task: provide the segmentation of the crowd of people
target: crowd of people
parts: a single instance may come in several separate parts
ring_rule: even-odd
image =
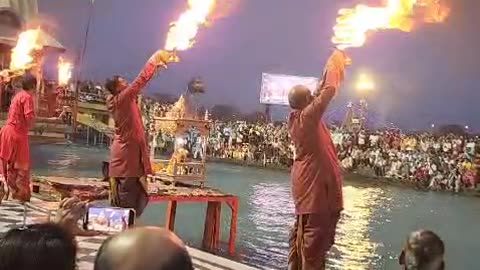
[[[92,81],[83,81],[78,83],[79,95],[79,101],[83,102],[98,103],[105,103],[106,99],[106,91],[102,83],[96,83]]]
[[[292,195],[295,206],[295,221],[290,235],[288,269],[325,269],[327,252],[334,243],[336,227],[343,207],[342,182],[337,159],[345,170],[372,168],[376,176],[407,180],[434,190],[445,189],[456,191],[476,187],[472,160],[475,153],[475,139],[451,135],[436,137],[429,135],[405,135],[395,130],[381,131],[367,131],[363,129],[355,131],[333,128],[329,131],[321,120],[321,116],[342,80],[347,59],[343,51],[337,50],[331,56],[319,92],[313,95],[307,87],[300,85],[292,88],[288,96],[291,109],[288,126],[284,123],[278,125],[240,122],[228,123],[215,122],[210,135],[208,154],[215,157],[288,167],[292,166]],[[153,54],[135,82],[130,87],[124,78],[115,75],[106,82],[105,89],[111,93],[105,101],[115,123],[115,134],[111,146],[111,156],[106,177],[110,183],[110,202],[114,207],[133,208],[138,219],[148,203],[149,194],[145,184],[146,176],[153,173],[145,137],[144,124],[150,131],[152,116],[162,116],[169,111],[169,105],[143,101],[144,122],[138,104],[138,95],[160,68],[175,61],[172,52],[159,50]],[[0,239],[0,270],[15,269],[22,270],[39,269],[76,269],[77,247],[74,236],[91,236],[97,233],[79,227],[79,221],[86,213],[87,203],[77,198],[66,198],[59,204],[57,224],[39,224],[13,229]],[[193,269],[192,261],[183,243],[173,233],[156,228],[134,228],[120,233],[104,241],[95,259],[95,270],[120,269]],[[31,74],[25,74],[23,81],[23,90],[14,97],[9,112],[9,124],[1,130],[3,171],[2,192],[5,182],[14,199],[24,202],[30,201],[30,155],[28,147],[28,130],[34,118],[33,99],[29,92],[36,84],[36,78]],[[444,244],[433,232],[421,230],[410,235],[399,259],[405,269],[444,269]],[[202,139],[198,135],[186,137],[189,153],[194,149],[204,149]],[[151,129],[161,142],[168,136]],[[339,158],[335,157],[335,147]]]
[[[475,146],[478,141],[477,137],[449,135],[436,136],[429,133],[413,134],[403,134],[398,130],[372,131],[348,131],[333,127],[331,131],[333,140],[337,150],[338,157],[344,170],[351,172],[368,169],[377,177],[409,181],[432,190],[449,190],[458,192],[464,189],[476,189],[474,161]],[[260,123],[250,124],[243,122],[233,123],[216,123],[211,133],[208,153],[215,158],[240,160],[247,162],[252,162],[266,166],[273,165],[287,168],[291,165],[295,150],[288,135],[288,130],[285,123],[276,125]]]
[[[389,130],[377,131],[363,130],[349,131],[331,126],[332,136],[342,168],[347,172],[371,171],[374,176],[394,180],[407,181],[421,187],[433,190],[447,190],[458,192],[463,190],[476,188],[474,163],[475,145],[479,140],[477,137],[452,135],[437,136],[430,133],[412,134],[404,134],[397,130]],[[244,121],[230,122],[217,122],[213,126],[208,142],[207,153],[209,157],[257,165],[284,168],[290,167],[293,162],[294,148],[289,137],[286,123],[248,123]],[[154,137],[154,148],[163,153],[173,146],[174,139],[158,131],[153,131],[153,117],[163,117],[173,107],[173,102],[160,102],[154,98],[142,97],[141,102],[141,107],[145,125]],[[90,96],[97,96],[104,100],[105,92],[101,87],[91,82],[84,82],[82,86],[81,96],[86,98]],[[192,136],[188,142],[192,156],[201,148],[198,144],[202,143],[197,136]]]
[[[288,262],[288,269],[325,269],[327,252],[334,243],[336,225],[343,207],[340,173],[335,167],[330,172],[323,169],[337,166],[334,148],[336,147],[344,169],[354,169],[362,167],[373,167],[378,177],[387,176],[392,170],[396,178],[405,177],[417,182],[424,181],[421,177],[429,177],[431,189],[436,186],[457,190],[458,179],[451,183],[442,179],[434,180],[437,175],[458,171],[462,185],[467,186],[464,180],[467,164],[472,155],[471,144],[476,142],[456,136],[444,136],[440,137],[405,135],[395,131],[381,132],[348,132],[338,129],[328,130],[319,120],[319,113],[303,115],[303,110],[317,112],[322,102],[312,100],[310,91],[303,86],[293,88],[295,97],[291,105],[295,110],[290,118],[290,128],[283,124],[249,124],[245,122],[225,123],[216,122],[209,137],[211,147],[207,153],[215,157],[257,162],[264,165],[275,164],[285,167],[293,165],[292,173],[293,185],[292,192],[296,209],[296,219],[289,242],[290,248]],[[137,106],[137,94],[153,75],[157,66],[165,63],[166,52],[159,51],[152,56],[139,81],[129,88],[124,79],[115,76],[107,82],[107,89],[113,94],[107,100],[107,106],[112,113],[117,129],[111,148],[111,156],[106,177],[110,182],[110,195],[112,207],[135,208],[135,216],[140,217],[148,202],[148,195],[143,184],[143,176],[151,173],[143,124],[149,125],[151,120],[150,114],[162,116],[163,107],[168,112],[168,105],[144,103],[145,123]],[[85,215],[88,208],[87,202],[76,198],[65,198],[60,202],[55,223],[38,224],[12,229],[0,238],[0,270],[16,269],[21,270],[45,269],[76,270],[77,244],[74,236],[93,236],[98,233],[79,226],[80,219]],[[102,243],[95,260],[94,270],[124,269],[129,270],[143,269],[148,270],[193,269],[192,260],[183,242],[173,233],[159,228],[137,227],[112,236]],[[413,233],[408,237],[398,260],[403,269],[444,269],[444,242],[432,231],[421,230]],[[19,200],[25,202],[30,200],[30,187],[28,179],[12,178],[22,171],[15,167],[7,177],[7,183]],[[187,136],[190,153],[201,140],[197,140],[198,136]],[[33,88],[33,76],[25,76],[24,92]],[[322,95],[333,95],[335,88],[327,87]],[[319,132],[309,133],[310,127],[323,129]],[[311,196],[310,200],[298,200],[299,196]],[[298,162],[310,158],[309,164]],[[166,134],[154,134],[163,139]],[[23,138],[28,138],[26,127]],[[333,133],[334,145],[329,139]],[[291,142],[296,136],[295,148]],[[12,107],[10,112],[15,112],[17,107]],[[28,151],[23,157],[29,157]],[[423,175],[417,170],[424,170]]]
[[[457,192],[476,188],[474,159],[475,155],[475,146],[480,138],[472,136],[447,134],[443,135],[436,135],[427,132],[415,134],[406,134],[397,129],[377,131],[367,130],[347,130],[332,126],[330,130],[342,168],[348,172],[370,172],[371,176],[398,181],[406,181],[419,187],[435,190],[446,190]],[[292,165],[295,150],[288,133],[287,123],[248,123],[244,121],[228,122],[215,121],[208,140],[207,155],[212,158],[232,161],[261,166],[281,168],[288,168]],[[172,107],[172,103],[163,103],[147,98],[142,100],[142,110],[146,126],[150,127],[153,122],[153,116],[164,116]],[[154,147],[163,154],[173,146],[174,138],[156,130],[154,134]],[[202,143],[197,136],[191,136],[187,143],[192,156],[200,148],[198,144]]]

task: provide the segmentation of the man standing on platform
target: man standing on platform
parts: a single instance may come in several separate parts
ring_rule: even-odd
[[[12,198],[24,202],[29,201],[31,196],[30,181],[30,154],[28,132],[33,123],[35,115],[34,112],[34,103],[31,91],[35,89],[37,84],[36,79],[32,74],[26,73],[23,78],[22,85],[23,89],[14,96],[11,102],[9,109],[7,123],[1,128],[0,135],[0,148],[1,170],[0,191],[0,203],[5,194],[11,194]],[[8,189],[4,194],[5,182]]]
[[[325,269],[326,254],[333,244],[334,240],[336,227],[343,205],[341,173],[334,145],[327,127],[322,121],[322,117],[329,103],[335,95],[344,76],[345,65],[348,60],[344,52],[336,50],[328,60],[322,82],[317,89],[314,97],[308,88],[302,85],[296,86],[290,90],[288,98],[292,111],[289,116],[288,127],[294,146],[294,160],[291,172],[292,191],[296,212],[296,220],[290,238],[289,269],[296,270]]]
[[[111,155],[109,167],[109,172],[111,191],[111,203],[115,206],[127,208],[134,208],[138,218],[142,213],[148,203],[148,197],[146,183],[146,176],[152,174],[152,171],[141,112],[138,106],[137,101],[139,93],[152,78],[159,67],[166,68],[167,64],[179,60],[172,53],[160,50],[153,54],[135,80],[129,86],[125,80],[119,76],[115,76],[107,81],[105,87],[110,93],[106,101],[108,109],[111,113],[115,124],[115,132],[111,149]]]

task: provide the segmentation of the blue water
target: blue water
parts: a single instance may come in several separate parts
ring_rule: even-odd
[[[421,228],[431,229],[440,234],[446,244],[447,252],[447,269],[477,269],[476,254],[480,241],[478,226],[480,222],[480,203],[479,199],[440,193],[426,193],[406,188],[387,186],[372,182],[346,180],[344,185],[345,209],[337,231],[336,244],[332,250],[328,261],[329,269],[398,269],[397,257],[408,232]],[[264,269],[285,269],[288,251],[288,233],[293,220],[293,206],[290,194],[290,185],[287,173],[221,164],[208,164],[208,184],[239,196],[241,202],[239,216],[237,246],[239,254],[235,259]],[[90,148],[72,145],[38,145],[32,147],[32,159],[34,163],[34,174],[45,175],[96,177],[101,176],[101,162],[108,158],[108,150],[101,148]],[[177,211],[176,231],[189,245],[200,246],[203,229],[205,206],[192,205],[180,205]],[[155,225],[164,224],[165,205],[149,205],[143,217],[145,223]],[[222,210],[222,238],[226,244],[229,230],[229,209],[225,206]]]

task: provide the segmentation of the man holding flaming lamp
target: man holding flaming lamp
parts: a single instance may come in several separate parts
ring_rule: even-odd
[[[322,117],[329,103],[337,92],[344,77],[345,66],[349,64],[349,60],[343,51],[335,50],[328,60],[322,82],[317,86],[317,90],[313,97],[307,86],[299,85],[290,90],[288,98],[292,111],[289,116],[288,125],[289,132],[295,147],[293,164],[291,172],[292,192],[295,208],[296,220],[290,236],[289,269],[296,270],[325,269],[325,257],[334,242],[336,226],[343,208],[342,181],[341,173],[334,145],[327,127],[322,121]]]
[[[39,30],[27,30],[19,35],[16,46],[12,49],[10,69],[4,70],[0,73],[2,83],[10,81],[14,78],[22,77],[22,90],[17,93],[13,98],[9,107],[7,123],[2,128],[0,132],[0,168],[1,172],[0,187],[0,203],[4,197],[11,197],[22,202],[28,202],[31,196],[30,181],[30,170],[31,166],[28,134],[29,130],[33,124],[35,116],[33,91],[37,88],[37,80],[32,70],[38,68],[34,60],[34,55],[42,47],[37,43]]]
[[[111,191],[111,203],[115,206],[135,209],[137,216],[140,216],[148,203],[148,199],[146,183],[146,176],[152,174],[152,171],[145,133],[141,112],[138,106],[137,101],[138,96],[147,83],[151,80],[156,72],[160,68],[166,68],[169,63],[178,62],[178,58],[171,52],[159,50],[150,58],[143,69],[134,81],[130,84],[123,78],[119,76],[115,76],[106,81],[105,88],[111,93],[107,98],[107,108],[111,113],[115,123],[115,132],[111,149],[111,155],[108,176],[110,177]]]
[[[449,9],[443,5],[441,0],[386,0],[383,6],[371,7],[364,5],[358,5],[352,9],[340,9],[332,41],[338,47],[328,61],[322,82],[318,87],[316,95],[312,96],[308,88],[302,85],[296,86],[289,93],[289,104],[293,110],[289,117],[288,126],[291,137],[295,147],[294,160],[291,172],[292,186],[292,193],[295,205],[296,219],[290,239],[290,248],[288,264],[288,269],[296,270],[325,269],[326,255],[334,243],[336,226],[343,208],[342,181],[340,168],[335,149],[329,131],[321,119],[330,101],[336,93],[344,77],[344,70],[350,61],[342,50],[352,47],[360,47],[364,45],[369,32],[385,29],[397,29],[409,32],[413,27],[418,8],[425,7],[430,11],[419,17],[421,22],[434,23],[442,22],[448,15]]]
[[[110,180],[111,194],[111,203],[116,206],[136,209],[137,217],[141,215],[148,203],[146,176],[152,174],[150,159],[141,112],[136,102],[138,94],[151,79],[159,67],[167,68],[167,64],[180,61],[175,52],[186,50],[193,46],[200,25],[204,24],[215,5],[215,0],[188,0],[188,10],[181,14],[178,20],[171,24],[165,45],[164,50],[160,50],[153,54],[142,71],[129,86],[124,78],[115,76],[107,81],[105,87],[111,94],[107,99],[108,110],[112,113],[115,124],[115,133],[113,143],[111,147],[111,157],[107,176]]]

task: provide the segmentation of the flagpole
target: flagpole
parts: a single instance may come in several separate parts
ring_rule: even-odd
[[[75,95],[73,125],[73,134],[76,134],[77,130],[77,123],[78,105],[79,99],[80,83],[79,83],[82,77],[82,69],[87,48],[88,42],[88,38],[90,30],[91,22],[93,17],[94,5],[94,0],[88,0],[89,4],[88,19],[85,31],[85,34],[83,42],[83,46],[79,56],[79,61],[78,63],[76,83],[75,90]]]

